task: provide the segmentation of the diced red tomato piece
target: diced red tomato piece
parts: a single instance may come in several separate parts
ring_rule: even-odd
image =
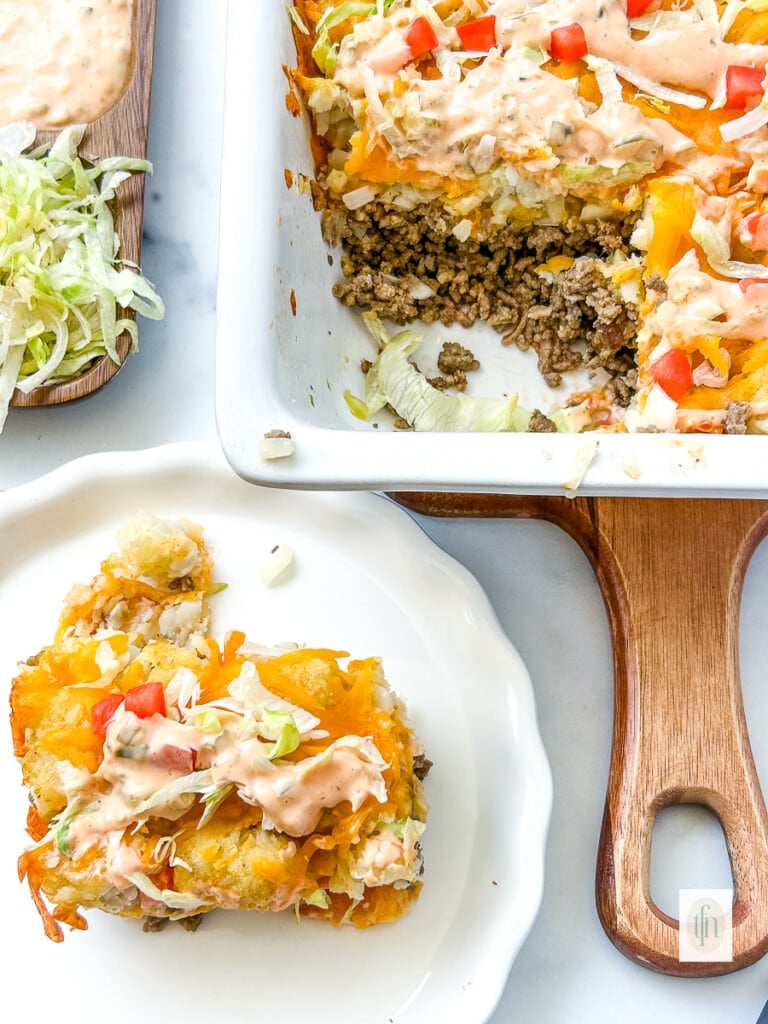
[[[114,716],[124,699],[123,694],[111,694],[100,701],[91,708],[91,719],[93,732],[100,736],[105,736],[107,729],[109,723]]]
[[[550,37],[549,52],[552,57],[558,60],[565,61],[579,60],[587,55],[588,49],[584,31],[580,24],[573,23],[568,25],[558,27],[553,29]]]
[[[746,295],[753,287],[768,286],[768,278],[747,278],[739,280],[739,285],[742,291]]]
[[[155,754],[151,759],[154,764],[176,771],[181,771],[187,774],[194,771],[197,763],[197,751],[190,748],[183,748],[168,744]]]
[[[682,397],[693,386],[693,378],[691,365],[688,357],[683,350],[672,348],[651,365],[650,370],[651,376],[660,386],[675,402],[679,402]]]
[[[405,34],[405,40],[411,52],[411,58],[415,59],[436,48],[438,44],[438,39],[432,26],[425,17],[420,16],[411,23]]]
[[[125,707],[127,711],[132,711],[138,718],[148,718],[155,714],[166,715],[167,711],[163,685],[158,682],[149,682],[129,690],[125,696]]]
[[[487,52],[496,45],[496,15],[488,15],[457,26],[457,32],[464,49],[471,52]]]
[[[626,0],[626,5],[627,17],[631,19],[641,16],[651,5],[654,0]]]
[[[725,109],[744,109],[751,100],[759,100],[762,96],[765,77],[765,69],[734,65],[727,68],[725,77],[726,93]]]
[[[750,235],[750,240],[749,244],[751,248],[757,251],[768,251],[768,214],[764,213],[755,213],[750,215],[745,219],[744,223]]]

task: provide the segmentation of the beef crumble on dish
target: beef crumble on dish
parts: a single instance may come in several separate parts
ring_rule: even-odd
[[[293,76],[311,118],[318,164],[312,191],[327,243],[342,250],[341,277],[332,290],[339,301],[361,311],[380,348],[366,371],[365,400],[347,398],[353,413],[367,419],[386,406],[414,429],[541,430],[543,420],[560,430],[658,431],[736,433],[768,430],[768,162],[768,16],[757,14],[756,0],[701,0],[685,5],[667,0],[575,0],[380,0],[353,6],[337,0],[296,0],[292,11],[299,66]],[[463,368],[428,379],[412,359],[420,342],[418,324],[470,327],[480,321],[495,329],[503,345],[534,351],[541,377],[551,388],[567,387],[572,370],[586,371],[590,386],[533,414],[515,406],[516,395],[475,395]],[[407,328],[391,336],[381,322]],[[472,339],[472,359],[483,361]]]

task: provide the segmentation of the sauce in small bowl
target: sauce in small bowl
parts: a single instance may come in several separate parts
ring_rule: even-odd
[[[89,124],[108,112],[125,92],[132,73],[135,0],[20,0],[0,0],[0,124],[29,120],[39,128],[54,128],[72,124]]]

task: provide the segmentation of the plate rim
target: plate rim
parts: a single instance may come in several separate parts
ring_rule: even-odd
[[[504,631],[486,593],[472,573],[464,565],[437,545],[407,511],[384,495],[371,494],[342,497],[329,491],[326,495],[308,495],[308,500],[326,500],[331,508],[375,509],[378,522],[384,522],[387,530],[397,530],[407,545],[420,551],[422,557],[431,556],[471,600],[474,613],[496,640],[493,655],[516,663],[514,680],[503,684],[514,691],[517,718],[526,728],[516,730],[512,741],[521,750],[526,769],[521,798],[521,816],[515,828],[526,836],[524,845],[519,847],[526,883],[514,897],[515,929],[504,929],[509,939],[501,955],[496,949],[492,964],[484,967],[483,978],[491,974],[494,980],[474,987],[463,1020],[487,1021],[503,995],[509,972],[538,915],[543,896],[546,852],[552,808],[552,773],[540,733],[532,681],[524,662]],[[66,497],[91,484],[103,484],[116,477],[137,476],[143,478],[172,471],[177,473],[198,472],[222,473],[241,484],[217,446],[206,442],[178,442],[150,448],[116,452],[101,452],[79,457],[28,483],[0,494],[0,532],[8,534],[2,527],[27,511]],[[417,993],[403,1011],[407,1020],[419,1001]],[[511,915],[512,900],[504,904]]]

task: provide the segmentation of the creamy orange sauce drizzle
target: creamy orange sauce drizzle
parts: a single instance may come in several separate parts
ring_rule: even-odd
[[[503,23],[500,37],[517,46],[524,35],[527,46],[546,48],[552,27],[577,22],[584,30],[590,54],[627,66],[651,80],[674,87],[702,92],[713,98],[729,64],[763,66],[768,60],[768,46],[728,43],[721,38],[717,26],[692,18],[681,24],[656,25],[645,36],[635,38],[629,30],[623,0],[606,0],[599,4],[592,0],[548,0],[539,5],[521,0],[497,0],[490,8]],[[524,20],[517,20],[529,8]]]
[[[89,783],[79,779],[79,794],[88,805],[84,812],[75,816],[70,827],[68,841],[74,860],[95,844],[110,840],[144,816],[140,804],[189,772],[188,768],[173,768],[163,763],[163,751],[169,747],[195,751],[198,770],[210,770],[211,787],[232,783],[243,801],[261,807],[272,825],[280,832],[296,837],[312,834],[324,810],[334,808],[346,800],[355,812],[370,795],[380,802],[386,801],[386,790],[381,771],[384,766],[376,746],[360,737],[344,737],[327,753],[291,764],[268,759],[270,744],[242,731],[242,716],[222,712],[222,728],[215,737],[191,725],[157,714],[141,720],[130,712],[120,711],[108,726],[102,765]],[[151,816],[175,821],[189,809],[192,797],[180,795],[152,807]],[[114,881],[124,880],[129,871],[115,868]],[[99,793],[100,782],[107,782],[111,788],[108,793]]]
[[[689,252],[667,275],[668,296],[647,318],[646,325],[650,333],[664,338],[672,344],[682,344],[691,335],[706,333],[725,339],[739,339],[756,342],[768,337],[768,285],[757,285],[745,294],[738,282],[718,279],[701,270],[695,252]]]
[[[373,793],[377,781],[381,778],[380,773],[373,765],[361,758],[354,748],[341,746],[334,750],[328,759],[307,770],[302,765],[261,763],[254,757],[239,757],[224,770],[219,770],[218,764],[213,765],[213,776],[218,781],[236,781],[241,797],[262,807],[280,831],[295,837],[311,833],[316,828],[323,809],[334,808],[344,801],[349,801],[353,811],[358,810],[366,798]]]
[[[692,14],[683,22],[655,26],[643,37],[631,31],[623,0],[495,0],[486,9],[496,17],[496,38],[500,49],[455,76],[444,68],[441,76],[423,76],[411,62],[404,68],[401,54],[407,16],[370,17],[343,39],[332,80],[369,106],[368,123],[385,138],[399,158],[413,158],[419,170],[444,177],[469,178],[488,169],[498,158],[511,159],[554,192],[568,190],[553,172],[560,163],[618,168],[635,161],[657,170],[669,159],[684,164],[683,154],[693,148],[685,136],[659,117],[649,116],[618,95],[595,106],[580,98],[578,79],[562,79],[530,59],[537,50],[545,62],[552,28],[577,21],[585,32],[590,57],[610,62],[621,79],[622,69],[657,85],[697,95],[702,107],[716,95],[729,65],[766,66],[768,46],[724,42],[717,25]],[[443,28],[438,34],[442,46],[457,49],[451,29]]]
[[[130,76],[133,44],[133,17],[135,0],[0,0],[0,125],[26,119],[41,128],[93,122],[113,107],[124,91]]]

